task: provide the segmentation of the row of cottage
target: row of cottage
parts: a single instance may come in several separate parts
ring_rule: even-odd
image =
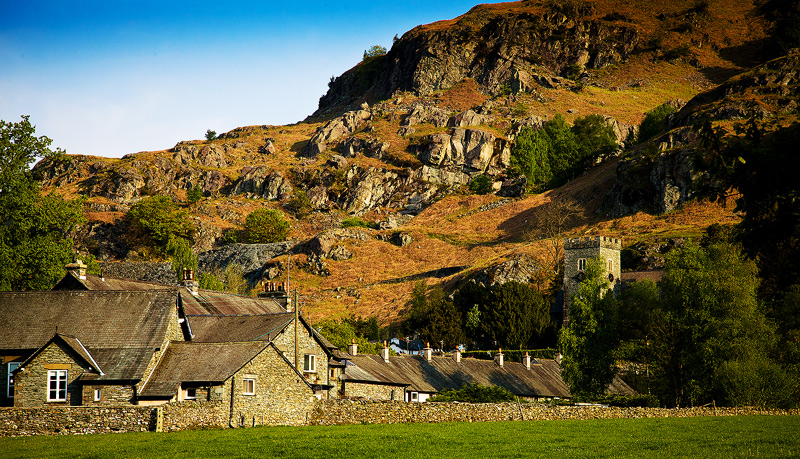
[[[69,265],[67,275],[49,292],[0,292],[0,355],[1,361],[0,406],[27,407],[154,405],[187,401],[214,402],[231,419],[266,415],[275,424],[300,423],[320,398],[354,398],[423,402],[432,394],[471,383],[500,386],[521,397],[532,399],[570,397],[556,361],[526,358],[523,362],[504,362],[500,353],[494,361],[461,358],[459,351],[447,356],[435,356],[430,348],[415,356],[390,356],[387,347],[378,355],[358,354],[354,344],[344,353],[312,328],[282,289],[252,297],[198,289],[190,274],[182,287],[86,275],[86,266],[79,262]],[[617,393],[630,393],[631,389],[618,379],[609,389]]]

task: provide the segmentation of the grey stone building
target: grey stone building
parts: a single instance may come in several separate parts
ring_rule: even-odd
[[[564,239],[564,244],[563,315],[563,325],[569,324],[569,314],[572,298],[578,291],[578,287],[585,275],[585,271],[590,260],[598,258],[602,261],[603,270],[603,277],[607,279],[610,289],[616,289],[620,283],[621,275],[621,260],[620,253],[622,245],[621,239],[602,236],[571,238]]]

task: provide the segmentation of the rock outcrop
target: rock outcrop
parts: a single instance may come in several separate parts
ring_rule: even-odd
[[[302,152],[307,156],[314,157],[326,151],[332,143],[336,143],[342,140],[344,137],[354,133],[366,126],[372,117],[370,110],[362,110],[348,112],[327,122],[324,126],[320,127],[311,138]]]
[[[250,198],[259,198],[269,200],[285,199],[290,195],[293,189],[289,181],[280,174],[265,166],[251,167],[247,166],[242,169],[240,178],[233,189],[233,194],[243,194]]]
[[[272,244],[232,244],[198,254],[198,262],[199,270],[205,272],[221,271],[231,264],[235,264],[240,266],[245,276],[253,284],[262,277],[264,268],[270,260],[280,255],[288,253],[297,243],[290,241],[271,243]]]

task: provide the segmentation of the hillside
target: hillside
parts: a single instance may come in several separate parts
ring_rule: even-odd
[[[347,315],[377,316],[383,325],[402,317],[413,284],[419,280],[451,286],[470,276],[517,278],[530,282],[546,277],[551,240],[544,238],[537,222],[548,207],[574,202],[579,214],[563,235],[603,234],[623,238],[626,245],[641,243],[656,245],[668,239],[695,236],[711,223],[735,223],[738,218],[731,207],[691,199],[692,169],[685,159],[678,161],[687,180],[675,184],[675,162],[677,150],[690,148],[690,118],[701,111],[716,113],[715,123],[731,123],[751,112],[720,109],[747,100],[761,107],[775,94],[774,106],[797,98],[797,56],[760,66],[771,23],[751,2],[561,1],[481,4],[460,17],[415,28],[402,36],[386,55],[366,60],[333,81],[316,114],[296,125],[240,127],[209,141],[187,140],[161,151],[134,153],[118,159],[73,155],[37,164],[34,171],[45,186],[67,196],[86,196],[85,211],[89,221],[77,234],[78,248],[108,262],[143,260],[127,243],[122,217],[132,204],[149,195],[167,195],[185,204],[198,230],[193,249],[199,253],[221,247],[227,234],[240,227],[252,209],[280,208],[292,217],[292,283],[299,288],[312,320]],[[526,196],[521,183],[507,172],[516,135],[526,126],[537,128],[559,113],[569,122],[592,113],[606,117],[627,149],[623,157],[611,157],[561,188]],[[629,139],[647,111],[670,100],[685,108],[672,118],[664,136],[633,149]],[[285,280],[287,255],[283,253],[252,274],[251,280]],[[302,189],[315,210],[302,219],[288,212],[287,203]],[[466,185],[479,174],[490,178],[495,194],[471,195]],[[340,229],[342,220],[356,216],[381,228]],[[796,118],[796,109],[780,112],[764,108],[760,116],[780,116],[785,124]],[[770,72],[791,76],[754,85],[742,83]],[[186,192],[197,184],[205,197],[194,205],[186,203]],[[648,144],[657,146],[659,155],[646,154]]]

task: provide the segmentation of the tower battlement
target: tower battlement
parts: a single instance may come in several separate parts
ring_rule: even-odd
[[[595,248],[604,248],[617,250],[621,250],[622,246],[622,240],[618,238],[614,238],[603,236],[596,236],[592,237],[589,236],[581,238],[564,238],[564,250]]]

